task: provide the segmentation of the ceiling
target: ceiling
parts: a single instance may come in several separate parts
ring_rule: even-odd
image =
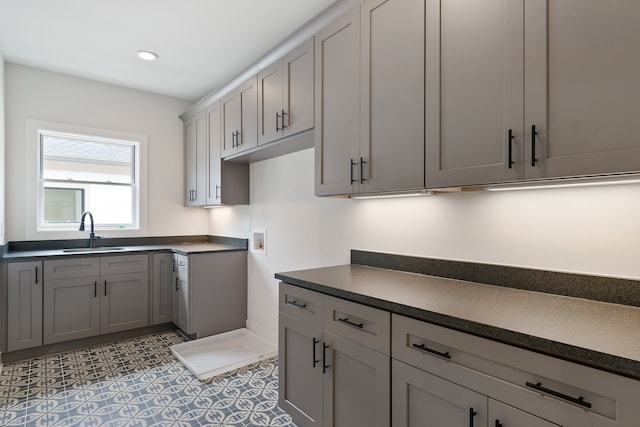
[[[239,74],[305,23],[337,0],[0,0],[0,50],[6,61],[194,101],[198,100]],[[143,61],[135,53],[139,50],[149,50],[159,55],[159,59],[153,62]]]

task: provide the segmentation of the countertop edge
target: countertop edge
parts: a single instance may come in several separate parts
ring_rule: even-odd
[[[640,380],[640,363],[634,360],[560,342],[517,332],[468,320],[372,297],[288,276],[284,273],[276,273],[275,278],[286,283],[365,305],[388,311],[392,313],[412,318],[509,345],[604,371],[636,380]],[[630,368],[630,364],[637,367]]]

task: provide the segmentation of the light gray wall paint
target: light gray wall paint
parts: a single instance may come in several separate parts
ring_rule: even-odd
[[[192,104],[188,101],[73,77],[11,63],[7,63],[5,71],[6,87],[6,177],[7,181],[6,206],[6,241],[25,240],[25,197],[35,197],[24,185],[25,153],[25,120],[32,119],[148,135],[148,222],[146,236],[205,234],[207,229],[207,213],[204,209],[183,207],[183,139],[182,122],[178,116]],[[109,231],[101,234],[105,236],[109,237]]]
[[[278,272],[348,263],[351,248],[439,258],[454,259],[601,275],[640,278],[640,185],[502,192],[463,193],[403,199],[353,200],[313,197],[313,149],[251,165],[251,206],[210,210],[209,234],[249,237],[248,227],[267,229],[267,256],[249,253],[249,287],[248,310],[249,327],[274,340],[277,333],[277,282],[273,276]]]

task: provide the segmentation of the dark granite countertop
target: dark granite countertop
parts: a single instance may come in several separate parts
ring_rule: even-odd
[[[279,273],[274,277],[287,283],[450,328],[632,378],[640,381],[640,307],[486,284],[360,265],[351,264],[339,266]]]
[[[88,255],[93,256],[109,254],[129,254],[139,252],[172,252],[187,255],[198,253],[215,252],[246,251],[248,249],[241,247],[232,245],[217,243],[188,243],[183,243],[152,245],[126,246],[102,247],[98,247],[93,250],[88,249],[79,251],[74,247],[69,253],[62,249],[21,250],[6,252],[2,259],[6,261],[15,261],[26,259],[58,257],[83,256]]]

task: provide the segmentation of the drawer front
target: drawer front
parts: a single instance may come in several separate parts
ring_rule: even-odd
[[[424,322],[393,314],[392,319],[392,357],[396,359],[507,403],[565,426],[619,426],[632,419],[632,396],[640,396],[640,382],[595,369]]]
[[[279,311],[296,319],[317,327],[322,328],[323,324],[323,295],[319,293],[303,288],[281,282],[279,289]]]
[[[147,272],[148,270],[149,254],[137,254],[139,255],[107,256],[101,258],[101,275],[130,273]]]
[[[382,310],[345,300],[325,295],[324,300],[324,329],[335,334],[349,339],[355,342],[375,350],[386,355],[390,355],[390,313]]]
[[[43,270],[44,268],[44,281],[52,280],[100,276],[100,258],[96,257],[62,259],[50,260],[44,261]]]

